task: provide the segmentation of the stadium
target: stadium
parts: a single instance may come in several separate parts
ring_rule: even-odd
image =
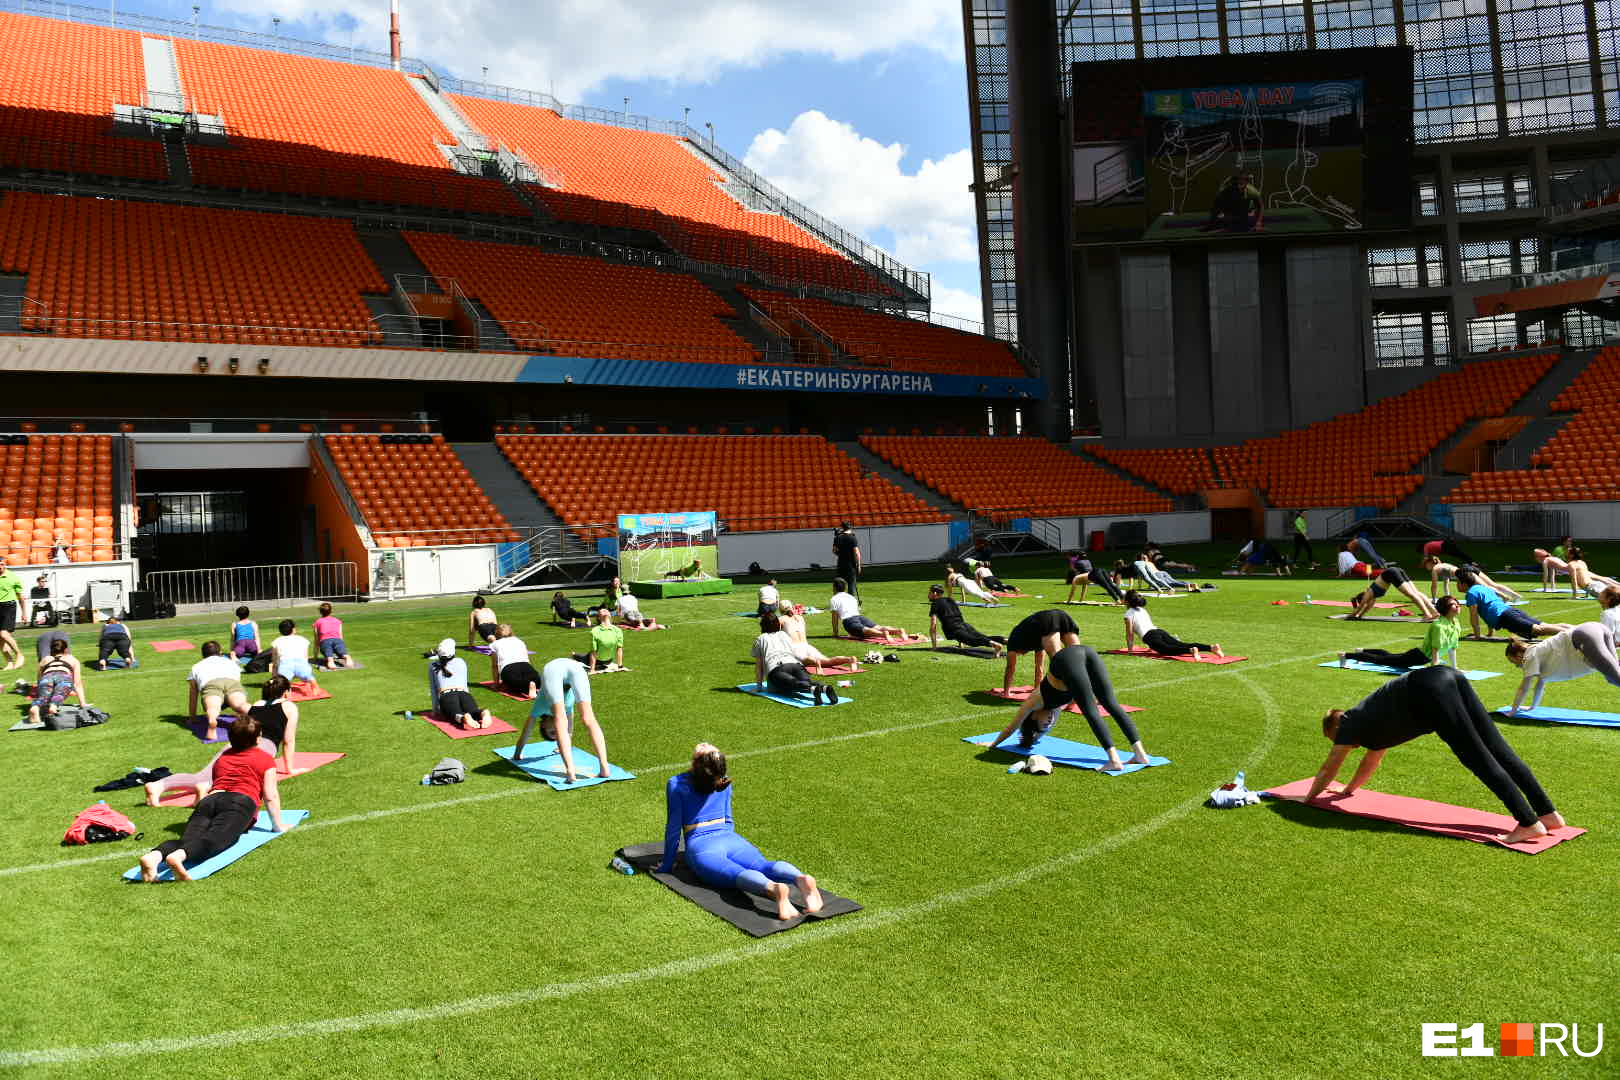
[[[0,855],[16,1003],[0,1030],[0,1071],[22,1075],[691,1075],[815,1067],[847,1075],[1429,1076],[1433,1057],[1540,1056],[1549,1076],[1615,1076],[1613,896],[1620,602],[1620,407],[1620,6],[1611,0],[962,0],[959,15],[982,320],[944,314],[935,281],[693,125],[454,74],[391,41],[362,48],[121,9],[0,0],[0,385],[0,646],[15,680]]]

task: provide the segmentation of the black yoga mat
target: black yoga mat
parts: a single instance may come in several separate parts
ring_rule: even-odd
[[[735,889],[716,890],[701,882],[681,860],[672,873],[658,873],[656,868],[663,855],[662,841],[619,848],[618,854],[637,869],[637,873],[645,873],[676,893],[754,937],[762,937],[797,926],[808,920],[820,920],[861,910],[860,904],[821,889],[824,905],[820,912],[786,921],[776,919],[774,903]],[[802,911],[802,896],[796,887],[791,887],[791,900]]]

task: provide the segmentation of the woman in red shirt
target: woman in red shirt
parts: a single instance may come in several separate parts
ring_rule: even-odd
[[[276,832],[287,831],[280,817],[280,803],[274,758],[256,745],[261,729],[257,718],[251,715],[237,719],[230,727],[230,747],[213,762],[211,789],[200,787],[198,801],[180,839],[166,840],[140,858],[142,881],[155,882],[160,863],[167,863],[176,880],[192,881],[185,864],[196,865],[231,847],[254,823],[262,797]]]

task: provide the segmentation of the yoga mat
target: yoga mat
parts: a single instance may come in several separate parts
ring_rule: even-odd
[[[461,739],[496,734],[510,733],[517,730],[497,716],[491,713],[492,725],[486,728],[464,729],[442,718],[434,711],[414,714],[419,718],[426,721],[453,739]]]
[[[1128,749],[1121,751],[1121,759],[1125,762],[1123,770],[1115,771],[1103,769],[1108,760],[1106,751],[1099,747],[1044,734],[1030,749],[1018,746],[1016,733],[994,749],[1026,757],[1039,754],[1046,757],[1055,764],[1101,772],[1113,776],[1139,771],[1149,767],[1170,764],[1169,759],[1150,755],[1147,765],[1125,761],[1131,753]],[[962,740],[975,745],[985,746],[996,737],[996,731],[979,736],[967,737]]]
[[[197,865],[188,864],[187,869],[194,879],[206,878],[281,835],[273,829],[268,812],[261,810],[254,825],[241,836],[233,846]],[[310,812],[306,810],[281,810],[282,823],[290,830],[309,817]],[[157,877],[158,882],[174,882],[172,871],[165,865],[160,865]],[[123,873],[124,880],[137,883],[141,882],[139,865]]]
[[[862,905],[821,888],[824,905],[822,910],[812,915],[802,913],[802,895],[796,886],[790,886],[790,899],[801,912],[799,917],[785,921],[776,919],[774,902],[734,889],[716,890],[701,882],[681,860],[677,860],[673,872],[660,874],[656,869],[663,855],[662,842],[654,842],[620,848],[617,854],[643,873],[704,910],[723,919],[752,937],[761,937],[797,926],[808,920],[821,920],[862,910]]]
[[[1312,606],[1324,606],[1344,608],[1350,608],[1354,606],[1351,602],[1339,600],[1313,600],[1304,602]],[[1377,602],[1372,606],[1376,608],[1393,609],[1401,605],[1390,602]]]
[[[318,674],[332,674],[365,669],[366,665],[362,662],[356,659],[352,667],[340,665],[336,667],[328,669],[312,660],[312,667]]]
[[[985,692],[993,696],[1016,702],[1024,702],[1033,690],[1032,686],[1014,686],[1010,690],[1004,691],[999,688],[993,688]],[[1064,711],[1080,714],[1081,710],[1077,704],[1071,701],[1063,707]],[[1123,709],[1127,714],[1141,711],[1140,707],[1122,704]]]
[[[1019,591],[996,591],[992,590],[991,595],[998,598],[1028,598],[1030,594],[1024,594]]]
[[[149,642],[150,647],[159,652],[169,652],[189,650],[196,647],[190,642],[182,639],[174,639],[165,641]]]
[[[1129,651],[1116,649],[1102,651],[1110,655],[1129,655],[1164,660],[1171,660],[1187,662],[1194,662],[1213,665],[1221,665],[1239,662],[1249,659],[1245,656],[1232,656],[1218,657],[1207,653],[1203,655],[1202,659],[1195,661],[1191,655],[1181,656],[1169,656],[1148,650],[1137,648]]]
[[[1544,706],[1533,708],[1523,708],[1515,716],[1531,719],[1574,725],[1620,728],[1620,714]],[[1505,706],[1493,710],[1500,715],[1507,716],[1509,707]]]
[[[576,744],[571,748],[576,771],[576,780],[571,784],[565,781],[563,763],[555,742],[537,740],[524,747],[524,758],[521,762],[512,760],[517,746],[496,749],[494,753],[534,779],[542,781],[557,791],[572,790],[609,782],[635,779],[635,775],[615,765],[610,765],[611,778],[604,778],[597,775],[600,765],[594,754]]]
[[[994,603],[988,603],[977,601],[961,601],[959,606],[975,607],[980,608],[1000,608],[1009,607],[1013,605]]]
[[[891,637],[880,639],[856,638],[841,632],[833,635],[835,638],[857,642],[870,645],[884,645],[894,647],[910,646],[923,643],[928,640],[924,635],[916,634],[909,635],[903,638]]]
[[[862,668],[858,663],[853,666],[831,666],[823,664],[820,673],[815,671],[806,664],[806,670],[814,677],[826,677],[847,676],[866,673],[868,669]]]
[[[122,658],[112,657],[107,660],[107,667],[103,669],[95,665],[95,661],[84,660],[83,667],[85,672],[104,673],[115,671],[127,670],[139,667],[139,660],[132,657],[130,661],[125,662]]]
[[[644,632],[670,629],[667,625],[655,623],[650,626],[634,626],[626,624],[615,624],[625,631],[638,632]]]
[[[738,685],[736,689],[751,695],[764,698],[782,704],[797,708],[810,708],[817,707],[814,701],[809,698],[792,698],[780,695],[768,690],[757,689],[757,684],[750,682]],[[840,690],[837,705],[850,704],[852,700],[844,691]]]
[[[958,645],[948,645],[939,647],[933,651],[986,659],[997,659],[997,654],[993,649],[980,647],[970,647]]]
[[[1353,619],[1349,614],[1334,614],[1326,617],[1333,620],[1367,622],[1404,623],[1419,623],[1423,621],[1421,616],[1401,616],[1371,615]]]
[[[477,684],[479,687],[490,690],[498,694],[511,700],[521,702],[525,704],[531,704],[534,699],[519,696],[508,693],[499,683],[486,681]]]
[[[11,726],[8,730],[13,732],[22,731],[43,730],[48,726],[42,721],[38,723],[30,723],[24,719]]]
[[[1511,845],[1502,844],[1501,839],[1517,825],[1514,819],[1507,815],[1374,791],[1363,788],[1346,797],[1331,798],[1308,804],[1314,807],[1396,824],[1480,843],[1494,843],[1513,851],[1535,854],[1588,831],[1576,828],[1566,828],[1529,842]],[[1262,796],[1301,802],[1314,781],[1308,778],[1262,792]]]
[[[470,646],[471,650],[486,655],[493,655],[493,649],[489,646],[485,644],[474,644],[476,645]],[[528,655],[535,655],[535,650],[526,650]]]
[[[1469,634],[1461,636],[1460,640],[1466,642],[1491,644],[1504,646],[1508,643],[1509,635],[1504,632],[1502,636],[1496,637],[1489,637]]]
[[[1067,600],[1057,602],[1061,605],[1070,606],[1098,606],[1111,607],[1122,606],[1110,601],[1104,601],[1082,600],[1074,601]]]
[[[227,741],[231,721],[235,719],[234,714],[228,718],[222,715],[219,719],[216,736],[213,740],[206,738],[207,724],[206,718],[194,717],[188,725],[192,733],[197,740],[206,744],[215,744]]]
[[[1343,669],[1391,675],[1403,675],[1414,669],[1406,669],[1347,659],[1343,665]],[[1499,676],[1503,673],[1480,670],[1462,670],[1461,673],[1470,681],[1481,681]],[[1318,667],[1339,668],[1340,664],[1336,659],[1319,664]]]
[[[298,682],[291,685],[286,696],[287,700],[297,703],[329,699],[331,694],[317,684],[312,684],[304,682]]]
[[[306,774],[344,757],[345,753],[308,752],[300,751],[295,754],[297,766],[301,770],[296,774],[290,774],[282,769],[279,755],[276,773],[278,784]],[[194,789],[176,788],[165,792],[160,799],[160,806],[191,807],[197,802]]]

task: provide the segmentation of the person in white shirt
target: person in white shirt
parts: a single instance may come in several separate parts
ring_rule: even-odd
[[[228,707],[239,717],[248,716],[249,704],[245,691],[240,681],[241,668],[234,659],[225,654],[217,641],[207,641],[201,647],[201,659],[192,666],[188,675],[188,695],[187,717],[195,717],[199,697],[203,704],[207,721],[206,739],[213,742],[218,736],[218,723],[222,707]]]
[[[848,583],[842,578],[835,578],[833,583],[834,593],[829,602],[829,609],[833,635],[838,636],[841,630],[845,636],[859,640],[883,641],[891,637],[906,638],[911,637],[904,629],[879,625],[861,613],[859,602],[855,596],[848,591]]]
[[[962,574],[953,566],[947,565],[944,585],[948,596],[954,590],[958,590],[964,601],[968,595],[987,606],[1008,606],[999,603],[996,598],[986,591],[975,581]]]
[[[768,688],[776,695],[789,698],[809,697],[815,705],[837,704],[839,699],[835,686],[815,682],[799,660],[791,636],[782,629],[777,613],[769,612],[760,617],[760,632],[750,650],[755,662],[755,684],[760,691]]]
[[[1225,655],[1219,644],[1197,643],[1184,642],[1156,626],[1146,610],[1147,599],[1134,589],[1125,592],[1125,652],[1133,652],[1133,641],[1138,638],[1149,649],[1161,655],[1172,656],[1190,655],[1196,660],[1200,660],[1202,652],[1211,652],[1218,657]]]
[[[1616,653],[1615,636],[1601,622],[1587,622],[1566,629],[1550,637],[1530,643],[1516,637],[1510,639],[1506,652],[1507,658],[1523,670],[1524,676],[1508,715],[1517,714],[1531,685],[1535,683],[1535,692],[1529,708],[1539,707],[1547,683],[1573,680],[1595,672],[1600,673],[1611,686],[1620,688],[1620,657]]]
[[[296,623],[290,619],[282,619],[278,626],[280,636],[271,642],[273,672],[291,680],[298,679],[316,686],[312,667],[309,661],[311,645],[308,639],[296,633]]]
[[[530,653],[522,639],[515,636],[511,624],[502,623],[497,626],[496,637],[490,641],[491,683],[513,696],[529,700],[536,698],[540,676],[529,660]]]
[[[646,625],[656,625],[656,620],[648,616],[644,616],[639,608],[639,602],[636,596],[628,590],[624,590],[619,596],[615,605],[616,614],[621,622],[629,626],[638,627]]]
[[[766,614],[776,611],[780,601],[780,595],[777,581],[773,578],[759,588],[758,595],[757,615],[762,617]]]
[[[455,639],[445,638],[437,645],[428,669],[430,686],[430,708],[444,721],[465,729],[478,729],[492,727],[493,718],[489,710],[480,707],[470,693],[466,661],[456,655],[457,649]]]
[[[1612,587],[1606,587],[1599,596],[1599,602],[1602,609],[1600,620],[1604,626],[1608,628],[1617,641],[1620,641],[1620,588]]]
[[[1356,541],[1351,539],[1343,544],[1337,556],[1337,577],[1370,578],[1375,571],[1372,565],[1359,559],[1355,549]]]

